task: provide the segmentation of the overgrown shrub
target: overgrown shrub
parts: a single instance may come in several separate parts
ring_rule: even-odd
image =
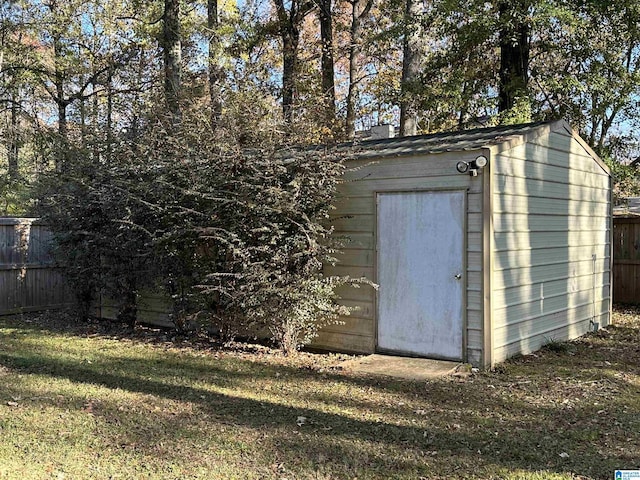
[[[623,205],[626,198],[640,196],[640,169],[636,166],[623,164],[605,154],[604,160],[611,170],[614,178],[613,191],[613,199],[615,205]]]
[[[181,325],[195,321],[229,335],[268,330],[285,350],[291,351],[312,340],[321,324],[334,321],[348,310],[335,304],[334,286],[352,279],[323,277],[322,264],[332,261],[336,246],[326,222],[331,202],[344,167],[335,151],[320,149],[284,149],[272,144],[249,150],[221,143],[202,120],[188,120],[177,130],[158,120],[148,125],[141,137],[110,144],[107,152],[86,151],[43,183],[40,213],[54,231],[57,257],[67,268],[71,281],[85,294],[102,290],[122,303],[121,314],[130,319],[137,295],[144,288],[157,288],[173,298],[175,323]]]

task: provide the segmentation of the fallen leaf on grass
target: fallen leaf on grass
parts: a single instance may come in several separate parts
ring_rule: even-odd
[[[99,402],[98,400],[90,399],[92,400],[88,400],[84,405],[83,404],[82,411],[86,413],[93,414],[95,407],[98,406]]]

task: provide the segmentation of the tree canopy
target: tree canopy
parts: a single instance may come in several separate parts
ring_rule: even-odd
[[[96,1],[12,0],[0,6],[0,137],[6,150],[6,174],[13,179],[64,163],[64,159],[44,155],[33,140],[38,134],[51,143],[86,142],[87,135],[103,138],[140,132],[146,113],[167,108],[177,120],[188,105],[209,110],[212,127],[250,147],[260,142],[260,132],[279,131],[292,143],[321,143],[353,137],[356,131],[382,122],[405,126],[408,133],[427,133],[479,125],[566,117],[600,153],[626,154],[615,145],[636,144],[640,88],[640,8],[635,1],[608,2],[601,0],[520,0],[516,2],[465,0],[402,1],[358,0],[267,0],[233,1],[175,0],[144,2],[137,0]]]
[[[340,161],[321,149],[308,151],[290,146],[327,145],[357,137],[357,132],[379,124],[392,124],[408,135],[565,117],[585,137],[595,150],[613,164],[628,163],[639,156],[640,90],[640,4],[635,0],[490,0],[245,0],[238,2],[223,0],[11,0],[0,3],[0,192],[4,214],[41,214],[54,225],[60,257],[73,275],[86,304],[98,289],[120,297],[122,318],[134,317],[136,297],[143,288],[159,288],[172,297],[179,322],[206,313],[222,328],[230,316],[248,323],[275,316],[281,323],[266,325],[282,343],[294,347],[314,332],[294,323],[300,318],[334,320],[341,311],[332,301],[332,285],[351,280],[322,277],[321,262],[331,261],[330,228],[324,224],[341,171]],[[622,170],[632,192],[637,176],[631,167]]]

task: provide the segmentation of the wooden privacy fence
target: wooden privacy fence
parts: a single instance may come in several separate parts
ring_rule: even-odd
[[[613,298],[614,302],[628,303],[640,303],[640,217],[614,217],[613,223],[614,227],[613,242]]]
[[[47,227],[35,219],[23,218],[0,218],[0,315],[59,308],[73,303],[73,294],[64,281],[59,269],[54,266],[50,251],[51,234]]]

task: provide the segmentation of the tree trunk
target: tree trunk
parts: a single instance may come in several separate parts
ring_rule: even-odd
[[[56,91],[49,91],[57,107],[58,125],[57,124],[58,140],[57,150],[55,160],[57,171],[64,171],[66,165],[69,157],[68,152],[67,125],[67,114],[66,109],[70,102],[65,96],[65,77],[66,73],[62,63],[65,53],[61,37],[59,31],[52,33],[53,61],[54,68],[53,77],[53,85]],[[55,0],[45,4],[49,10],[50,14],[54,16],[58,7],[58,3]]]
[[[350,0],[352,8],[351,15],[349,58],[349,83],[346,101],[346,112],[345,133],[348,139],[353,139],[355,135],[356,107],[355,103],[357,95],[358,76],[358,68],[357,61],[361,46],[360,40],[362,19],[368,15],[373,5],[373,0],[367,0],[360,14],[358,11],[360,7],[360,0]]]
[[[130,139],[135,139],[138,137],[140,129],[140,118],[138,114],[138,108],[136,108],[142,104],[141,94],[142,92],[137,89],[134,93],[134,108],[133,113],[129,127],[128,135]],[[138,78],[142,79],[145,75],[145,52],[141,52],[138,62]]]
[[[10,142],[8,152],[8,169],[9,179],[13,181],[17,180],[19,176],[19,166],[18,162],[19,150],[19,130],[18,105],[15,93],[12,91],[11,108]]]
[[[56,170],[63,171],[68,160],[68,156],[67,113],[66,109],[70,102],[65,97],[65,73],[61,66],[61,60],[63,56],[61,41],[59,36],[55,35],[53,39],[54,71],[54,79],[55,95],[54,100],[57,106],[58,122],[58,150],[56,158]],[[55,4],[49,8],[53,10]]]
[[[417,119],[418,107],[415,95],[419,90],[421,68],[423,61],[423,47],[422,30],[420,23],[422,12],[422,1],[416,0],[406,0],[405,19],[406,23],[403,50],[403,63],[401,85],[400,120],[400,132],[401,136],[417,135]]]
[[[462,100],[459,113],[458,111],[458,122],[457,126],[458,130],[463,130],[464,127],[469,106],[469,98],[470,82],[466,80],[463,81],[462,96]],[[470,61],[469,56],[465,60]]]
[[[607,139],[609,130],[610,130],[613,124],[614,120],[622,107],[621,105],[614,105],[611,109],[609,114],[604,115],[602,120],[600,130],[600,134],[597,142],[594,142],[595,146],[594,148],[596,152],[600,155],[604,155],[605,145],[605,140]]]
[[[218,17],[218,0],[207,0],[207,24],[209,32],[208,65],[209,88],[210,104],[210,120],[212,130],[216,130],[220,122],[222,111],[222,95],[221,88],[222,72],[219,66],[219,62],[220,43],[218,35],[219,20]]]
[[[359,44],[358,44],[360,28],[360,19],[357,12],[358,0],[351,2],[352,8],[350,34],[349,59],[349,80],[348,91],[346,101],[346,135],[349,140],[355,138],[355,123],[356,117],[355,106],[357,83],[356,77],[357,75],[357,56],[359,52]]]
[[[68,102],[63,98],[57,98],[56,101],[58,112],[58,149],[59,147],[58,155],[56,159],[56,169],[59,171],[64,171],[67,167],[69,158],[68,147],[67,110]]]
[[[333,29],[332,0],[318,0],[319,6],[319,11],[320,31],[322,47],[321,67],[322,83],[322,90],[324,106],[324,121],[326,128],[333,132],[335,117],[335,88],[334,73],[333,40]]]
[[[66,143],[68,130],[67,125],[67,114],[66,110],[68,103],[62,98],[58,98],[56,102],[58,111],[58,133],[62,141]]]
[[[69,104],[65,101],[64,80],[64,73],[61,68],[60,64],[62,56],[60,41],[59,37],[54,37],[53,41],[54,59],[54,81],[56,93],[55,101],[58,109],[58,132],[62,140],[66,140],[67,136],[67,127],[66,108]]]
[[[113,100],[114,96],[113,85],[113,78],[114,72],[113,68],[109,68],[106,81],[107,98],[106,99],[106,147],[107,157],[111,159],[113,148],[113,142],[114,138],[113,131]]]
[[[300,36],[300,27],[305,17],[311,10],[313,3],[302,0],[291,0],[289,9],[285,8],[284,0],[274,0],[279,23],[279,29],[283,45],[283,88],[282,92],[283,100],[283,114],[284,120],[287,125],[293,124],[297,100],[298,64],[298,51]]]
[[[172,122],[179,125],[182,116],[180,104],[181,84],[181,47],[180,24],[180,4],[179,0],[165,0],[165,7],[163,21],[163,34],[162,41],[164,64],[164,88],[165,98],[168,110],[172,117]]]
[[[283,49],[283,114],[285,123],[289,125],[293,124],[295,105],[297,100],[296,89],[296,84],[298,72],[298,58],[299,32],[296,26],[290,25],[282,31]]]
[[[499,94],[499,113],[510,110],[516,105],[518,98],[526,96],[528,92],[528,76],[530,51],[529,46],[530,26],[526,20],[528,13],[528,1],[519,0],[515,1],[500,1],[499,8],[500,31],[499,36],[500,51]]]
[[[86,145],[86,139],[88,131],[87,125],[86,110],[86,99],[82,98],[79,101],[80,124],[81,140],[82,145]]]
[[[100,116],[99,99],[98,95],[94,93],[92,97],[92,127],[94,134],[100,131]],[[93,142],[92,156],[94,160],[98,159],[100,155],[100,150],[97,142]],[[98,84],[94,83],[92,88],[97,89],[97,85]]]

